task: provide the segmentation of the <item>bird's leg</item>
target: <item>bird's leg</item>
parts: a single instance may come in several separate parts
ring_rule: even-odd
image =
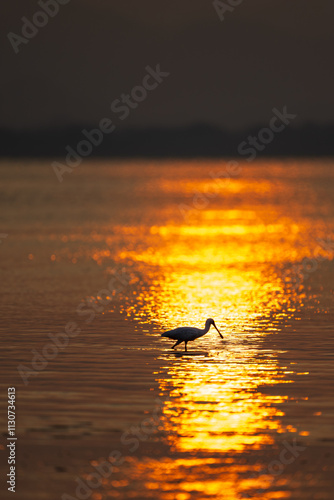
[[[183,341],[179,340],[174,344],[175,345],[171,348],[173,349]]]
[[[187,341],[185,341],[185,352],[187,352]]]

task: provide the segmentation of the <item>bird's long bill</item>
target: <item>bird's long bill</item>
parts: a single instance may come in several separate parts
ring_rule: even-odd
[[[223,337],[219,330],[218,329],[215,324],[213,325],[219,334],[222,339],[223,339]]]

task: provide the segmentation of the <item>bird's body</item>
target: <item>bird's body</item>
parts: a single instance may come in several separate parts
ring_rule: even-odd
[[[201,337],[206,334],[209,330],[211,325],[215,327],[221,337],[223,337],[216,326],[214,320],[210,318],[206,320],[205,329],[201,329],[193,327],[180,327],[166,332],[162,334],[163,337],[167,337],[177,341],[173,348],[173,349],[178,345],[183,342],[185,342],[185,351],[187,351],[187,342],[196,340],[196,339]]]

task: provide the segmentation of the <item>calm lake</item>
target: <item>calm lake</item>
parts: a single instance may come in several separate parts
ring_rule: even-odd
[[[324,159],[304,160],[266,160],[248,163],[217,160],[90,161],[76,168],[59,183],[48,161],[1,161],[0,243],[1,269],[1,455],[1,481],[7,475],[7,387],[16,387],[17,497],[24,500],[115,499],[201,500],[206,499],[299,499],[332,500],[334,488],[334,262],[334,161]],[[223,341],[213,327],[207,335],[188,345],[189,355],[183,356],[184,343],[172,352],[173,341],[159,336],[165,331],[180,326],[204,327],[205,319],[213,318],[224,337]]]

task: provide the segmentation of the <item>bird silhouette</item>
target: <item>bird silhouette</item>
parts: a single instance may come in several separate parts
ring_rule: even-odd
[[[160,336],[169,338],[178,341],[173,345],[173,349],[178,345],[183,342],[185,342],[185,352],[187,352],[187,344],[189,341],[193,341],[200,337],[204,336],[209,330],[212,324],[223,340],[223,337],[220,332],[216,326],[215,321],[211,318],[207,318],[204,329],[201,329],[193,327],[181,327],[171,330],[165,332]]]

